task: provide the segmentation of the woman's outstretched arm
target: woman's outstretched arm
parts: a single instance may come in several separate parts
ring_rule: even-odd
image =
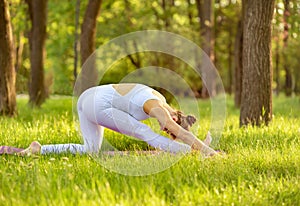
[[[165,108],[164,103],[161,102],[156,100],[150,100],[145,103],[144,108],[145,112],[149,114],[152,117],[156,118],[160,124],[161,128],[165,128],[176,136],[177,140],[179,140],[191,146],[192,149],[195,150],[199,151],[203,154],[208,156],[217,154],[217,152],[205,144],[200,140],[192,133],[184,129],[174,121],[170,114],[169,109]]]

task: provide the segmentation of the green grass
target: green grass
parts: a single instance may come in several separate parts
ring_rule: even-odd
[[[238,115],[238,110],[234,108],[232,100],[228,97],[227,108],[227,117],[223,135],[217,148],[226,151],[227,155],[223,158],[215,158],[205,159],[193,154],[187,155],[168,169],[156,174],[138,177],[122,175],[106,169],[88,155],[76,155],[66,154],[28,157],[0,156],[0,205],[300,205],[300,99],[289,99],[282,96],[274,99],[274,117],[272,123],[267,127],[255,127],[239,128]],[[19,115],[13,119],[0,117],[1,128],[0,133],[1,145],[12,145],[25,148],[32,140],[39,140],[42,144],[55,143],[80,142],[80,136],[76,130],[72,112],[72,99],[67,97],[49,99],[40,110],[30,109],[26,106],[27,99],[18,99],[18,107]],[[119,149],[147,148],[147,145],[113,132],[107,131],[104,135]],[[202,138],[209,127],[210,113],[210,101],[199,101],[201,112],[200,126],[193,131]],[[157,166],[164,163],[158,159]]]

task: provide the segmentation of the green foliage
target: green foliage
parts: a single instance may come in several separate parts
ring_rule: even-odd
[[[74,35],[75,27],[75,5],[76,1],[67,1],[63,2],[61,1],[55,0],[53,1],[48,1],[48,26],[47,28],[48,38],[46,42],[47,57],[46,66],[46,74],[50,80],[46,83],[50,86],[49,84],[53,83],[51,89],[52,93],[65,94],[72,94],[74,81],[73,73],[74,65],[74,50],[73,52],[75,33]]]
[[[16,60],[15,64],[17,73],[16,74],[16,91],[19,93],[27,93],[28,89],[29,76],[30,72],[29,56],[28,49],[29,51],[28,39],[29,21],[29,17],[27,13],[27,5],[21,0],[10,0],[10,9],[12,29],[13,31],[14,45],[16,50],[15,57],[16,55]]]
[[[171,168],[157,174],[139,177],[125,176],[111,172],[102,167],[93,159],[85,154],[81,156],[68,154],[27,157],[1,156],[0,161],[0,191],[1,205],[172,205],[300,205],[300,181],[300,126],[300,115],[299,99],[292,98],[288,99],[281,96],[274,99],[274,117],[272,123],[267,127],[251,127],[239,128],[238,121],[238,110],[234,108],[232,99],[229,98],[227,109],[227,119],[219,147],[227,153],[226,157],[204,159],[194,154],[187,155]],[[38,140],[43,144],[54,143],[81,142],[80,136],[74,128],[72,113],[72,99],[68,97],[52,97],[46,101],[40,110],[27,108],[27,99],[18,99],[18,107],[19,115],[15,119],[0,117],[1,128],[0,132],[1,144],[25,147],[33,140]],[[199,103],[200,113],[200,127],[193,130],[202,140],[209,127],[210,115],[210,102],[202,99]],[[133,144],[144,148],[140,141],[135,141],[124,136],[107,130],[105,133],[105,137],[116,143],[120,149],[130,149],[129,145]],[[192,112],[193,108],[185,112]]]
[[[102,2],[100,14],[97,20],[97,24],[96,47],[99,47],[110,40],[123,34],[136,31],[151,29],[166,30],[183,36],[201,46],[202,41],[200,33],[200,25],[195,1],[178,0],[174,1],[167,1],[164,9],[162,1],[132,0],[109,0]],[[72,94],[73,86],[75,80],[73,75],[74,53],[73,48],[74,44],[75,10],[76,0],[63,1],[52,0],[48,2],[48,16],[46,49],[47,53],[45,64],[46,83],[49,88],[51,93],[58,94]],[[241,1],[231,0],[214,1],[214,24],[215,52],[216,66],[224,83],[224,87],[229,91],[233,84],[234,60],[234,46],[237,27],[237,23],[241,16]],[[278,12],[274,14],[273,26],[273,54],[275,54],[275,45],[277,38],[279,41],[279,66],[281,71],[279,75],[280,85],[284,85],[285,77],[283,66],[282,56],[283,52],[287,53],[289,57],[288,59],[293,75],[294,89],[296,93],[300,93],[299,76],[298,67],[299,69],[299,23],[300,19],[299,10],[299,3],[295,0],[290,0],[289,35],[289,40],[288,47],[285,51],[282,50],[283,14],[283,5],[282,0],[277,0],[276,5]],[[24,94],[28,89],[29,70],[30,66],[29,61],[28,42],[29,18],[26,3],[20,0],[10,0],[10,8],[16,48],[23,44],[24,48],[21,64],[17,74],[17,91]],[[177,72],[185,78],[187,82],[192,83],[192,88],[195,92],[201,89],[202,85],[201,80],[195,75],[191,69],[187,69],[184,63],[176,61],[172,64],[168,63],[173,60],[164,56],[160,57],[168,59],[164,64],[160,64]],[[105,83],[117,82],[124,75],[136,69],[128,58],[118,65],[106,77]],[[155,65],[155,55],[149,56],[145,54],[141,54],[141,66]],[[81,1],[80,10],[80,25],[82,22],[86,7],[88,1]],[[272,56],[275,63],[275,55]]]
[[[284,28],[283,19],[284,9],[284,5],[282,0],[278,0],[275,5],[276,9],[274,14],[273,25],[273,65],[275,65],[275,61],[276,47],[277,45],[279,48],[279,67],[280,71],[279,78],[280,89],[283,89],[285,82],[285,76],[286,74],[283,68],[284,64],[288,65],[293,77],[293,85],[294,83],[293,89],[296,94],[300,94],[299,83],[299,60],[300,55],[298,51],[300,39],[299,31],[300,11],[300,6],[298,2],[291,0],[289,6],[290,7],[289,11],[290,13],[288,17],[288,37],[287,48],[283,48],[283,36]],[[283,57],[283,55],[286,55],[286,61]]]

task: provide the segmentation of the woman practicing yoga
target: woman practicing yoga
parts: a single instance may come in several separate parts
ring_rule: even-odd
[[[189,131],[190,126],[196,121],[195,117],[190,115],[185,116],[182,112],[175,110],[168,105],[165,99],[160,93],[149,87],[141,84],[110,84],[95,87],[88,89],[81,94],[78,100],[77,107],[79,117],[80,127],[84,142],[84,144],[64,144],[42,145],[35,141],[31,143],[30,147],[18,153],[22,154],[37,153],[43,154],[69,152],[74,153],[98,153],[100,149],[103,140],[104,128],[108,128],[126,135],[133,136],[146,142],[156,149],[173,153],[187,153],[196,150],[207,156],[211,156],[218,153],[208,146],[209,143],[202,142]],[[157,118],[162,130],[166,131],[173,139],[162,136],[152,131],[150,127],[140,121],[150,117]]]

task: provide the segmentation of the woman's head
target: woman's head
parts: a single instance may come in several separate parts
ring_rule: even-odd
[[[183,128],[188,131],[189,131],[191,126],[195,123],[197,119],[192,115],[186,115],[181,111],[176,111],[172,116],[174,121]],[[169,135],[170,133],[170,136],[174,139],[177,137],[172,133],[167,130],[166,130]]]
[[[184,115],[183,112],[179,111],[176,111],[176,114],[177,118],[176,123],[180,125],[184,129],[189,131],[190,127],[196,122],[196,118],[192,115]]]

